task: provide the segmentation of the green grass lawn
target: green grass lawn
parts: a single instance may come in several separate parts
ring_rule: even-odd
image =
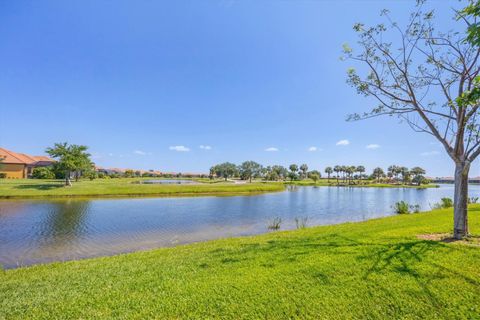
[[[144,319],[148,318],[169,319],[256,319],[260,318],[281,319],[480,319],[480,246],[467,244],[438,242],[418,239],[419,234],[450,232],[452,225],[452,209],[445,209],[425,213],[396,216],[364,222],[309,228],[295,231],[275,232],[258,236],[220,240],[109,257],[42,265],[0,272],[0,319]],[[480,231],[480,205],[473,205],[470,209],[471,232],[478,235]]]
[[[57,180],[17,179],[4,179],[0,180],[0,198],[55,197],[92,196],[181,196],[204,195],[235,195],[252,194],[264,192],[284,191],[284,186],[279,184],[269,183],[236,184],[228,183],[209,183],[194,185],[172,185],[150,184],[142,184],[134,183],[143,179],[122,178],[120,179],[112,179],[82,180],[78,182],[73,182],[73,186],[69,187],[65,187],[63,181]]]

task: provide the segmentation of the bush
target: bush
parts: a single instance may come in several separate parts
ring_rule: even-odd
[[[453,201],[451,198],[445,197],[443,198],[441,198],[441,202],[437,203],[433,203],[435,204],[432,206],[431,207],[432,209],[436,209],[451,208],[453,205]]]
[[[55,179],[55,174],[52,168],[50,167],[36,167],[38,168],[34,168],[32,174],[32,178],[39,179]]]
[[[445,197],[443,198],[441,198],[441,204],[442,208],[449,208],[453,207],[453,200],[451,198]]]
[[[6,173],[0,173],[0,179],[4,179],[8,176],[7,175]]]
[[[65,179],[65,173],[61,167],[58,162],[55,162],[51,168],[55,175],[55,178],[58,179]]]
[[[90,171],[86,173],[85,172],[85,177],[92,181],[98,178],[99,177],[97,172],[95,171]]]
[[[478,202],[479,198],[480,197],[469,197],[467,200],[468,204],[476,204]]]
[[[402,200],[403,201],[396,202],[394,206],[393,206],[395,213],[400,214],[406,214],[410,213],[410,207],[408,203]]]
[[[421,208],[420,209],[420,205],[416,204],[417,205],[412,205],[411,204],[410,209],[413,210],[414,213],[419,213]]]

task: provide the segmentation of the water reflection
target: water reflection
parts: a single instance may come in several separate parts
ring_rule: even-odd
[[[59,201],[51,203],[50,207],[46,214],[44,221],[40,230],[40,234],[42,238],[53,239],[62,238],[62,240],[71,242],[80,237],[87,232],[86,227],[86,219],[90,203],[90,201],[82,200],[83,201],[68,200],[63,201]]]
[[[286,192],[244,197],[160,198],[67,200],[46,201],[42,200],[14,201],[0,201],[0,263],[7,267],[43,262],[98,256],[218,238],[266,232],[267,221],[277,216],[283,220],[282,229],[295,228],[295,218],[308,217],[308,225],[320,225],[363,220],[392,214],[392,204],[403,199],[411,204],[418,204],[426,211],[430,205],[446,196],[451,197],[453,193],[453,186],[443,186],[437,189],[394,189],[307,187],[289,186]],[[479,196],[480,186],[470,186],[471,196]]]

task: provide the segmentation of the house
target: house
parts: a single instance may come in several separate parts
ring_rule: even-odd
[[[54,162],[54,160],[48,157],[44,156],[34,156],[21,153],[14,152],[0,147],[0,175],[4,174],[6,178],[26,178],[30,177],[32,173],[34,168],[39,167],[51,166]]]

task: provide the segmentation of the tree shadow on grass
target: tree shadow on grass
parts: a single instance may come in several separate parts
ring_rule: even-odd
[[[437,298],[435,294],[431,289],[433,281],[454,277],[459,278],[468,283],[474,286],[479,286],[480,282],[468,276],[447,267],[443,266],[437,262],[426,258],[429,252],[441,249],[451,251],[457,249],[443,243],[434,241],[424,240],[419,240],[415,241],[409,241],[387,244],[382,248],[378,250],[374,250],[369,254],[358,258],[368,261],[373,261],[373,263],[363,276],[363,279],[367,281],[375,274],[396,273],[396,274],[414,279],[419,288],[424,292],[434,306],[438,308],[442,308],[442,303]],[[422,264],[428,267],[429,271],[418,267]]]
[[[434,267],[439,271],[450,273],[453,276],[460,277],[471,284],[480,285],[480,282],[466,276],[460,273],[439,264],[433,261],[424,261],[428,252],[440,249],[452,251],[458,249],[444,243],[435,241],[423,240],[417,240],[415,241],[408,241],[389,244],[384,244],[382,249],[373,251],[372,253],[359,257],[359,259],[365,259],[369,261],[373,261],[372,265],[363,276],[364,279],[367,279],[374,273],[385,271],[393,271],[402,274],[416,277],[419,275],[413,267],[417,263],[425,262]]]
[[[452,290],[444,286],[450,283],[450,279],[458,279],[474,287],[480,287],[480,280],[454,269],[457,264],[451,266],[443,262],[445,258],[463,249],[446,243],[421,239],[381,238],[350,238],[344,235],[336,233],[318,234],[299,237],[285,237],[273,235],[273,239],[243,244],[238,247],[223,247],[210,251],[210,255],[222,265],[228,267],[237,262],[248,263],[272,270],[272,274],[279,275],[283,272],[290,273],[294,272],[303,279],[314,280],[310,282],[321,286],[335,284],[345,272],[346,276],[340,282],[346,281],[365,282],[364,290],[371,290],[372,286],[381,293],[374,296],[390,297],[389,301],[394,301],[406,293],[406,297],[411,296],[427,300],[433,311],[445,309],[444,300],[439,294],[439,290]],[[403,281],[398,285],[391,285],[390,281]],[[311,263],[318,260],[318,267]]]
[[[258,255],[267,256],[269,260],[268,267],[275,263],[287,263],[296,262],[302,256],[308,255],[317,252],[321,252],[326,254],[333,251],[337,254],[357,254],[353,247],[368,245],[352,239],[347,238],[338,234],[329,234],[325,235],[299,239],[291,238],[270,240],[264,243],[257,243],[241,244],[240,249],[218,248],[209,252],[223,263],[229,263],[233,261],[244,261],[257,259]]]
[[[62,184],[22,184],[20,185],[14,186],[15,189],[28,190],[51,190],[61,188],[65,186]]]

